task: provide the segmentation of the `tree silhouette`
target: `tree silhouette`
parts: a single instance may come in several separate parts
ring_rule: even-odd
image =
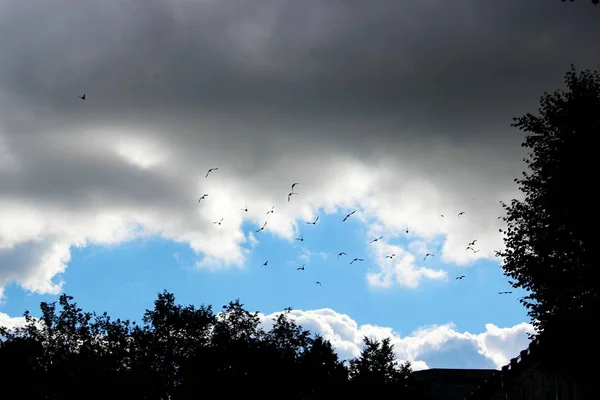
[[[88,397],[92,391],[93,397],[159,400],[194,399],[211,396],[216,387],[226,398],[259,395],[263,398],[321,399],[356,393],[357,386],[349,383],[402,383],[398,388],[406,388],[411,370],[408,363],[399,367],[394,364],[393,347],[388,339],[381,342],[367,340],[362,356],[352,361],[353,374],[350,382],[348,370],[339,358],[330,342],[296,324],[290,309],[278,315],[270,331],[263,330],[259,313],[247,311],[238,299],[224,306],[222,312],[215,314],[210,306],[177,305],[173,293],[162,291],[155,300],[153,309],[144,311],[141,325],[125,320],[112,320],[108,315],[85,312],[66,294],[60,295],[58,303],[40,303],[41,316],[38,320],[25,311],[26,325],[14,329],[0,328],[0,376],[7,382],[27,382],[26,398],[63,399],[78,399]],[[278,389],[265,386],[266,390],[257,389],[257,382],[274,382]],[[372,387],[364,394],[374,394]]]
[[[565,78],[567,90],[543,94],[538,116],[527,114],[514,120],[513,126],[528,133],[522,146],[531,150],[525,160],[529,170],[523,173],[523,177],[515,180],[524,196],[523,200],[513,199],[509,205],[502,203],[507,215],[501,218],[506,222],[505,239],[505,250],[499,253],[503,260],[503,272],[514,280],[513,287],[526,289],[529,293],[522,301],[540,334],[538,338],[551,350],[553,366],[565,371],[577,363],[575,357],[579,353],[564,345],[569,340],[577,340],[577,332],[599,312],[599,291],[595,276],[595,263],[592,259],[593,231],[589,225],[596,200],[589,179],[595,165],[595,137],[600,131],[600,77],[597,72],[585,71],[578,74],[572,65]]]
[[[402,383],[411,371],[409,363],[401,366],[397,365],[396,358],[390,338],[386,338],[380,341],[363,336],[364,346],[359,357],[350,360],[350,368],[349,372],[351,381],[355,383],[368,384],[395,384]]]

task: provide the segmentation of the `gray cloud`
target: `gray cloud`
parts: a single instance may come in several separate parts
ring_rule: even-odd
[[[412,2],[302,1],[267,0],[242,2],[236,0],[174,1],[143,0],[111,1],[96,5],[87,2],[35,0],[0,4],[0,188],[0,203],[27,205],[45,215],[61,207],[73,214],[59,223],[78,226],[74,231],[55,225],[47,232],[41,227],[43,239],[58,237],[69,242],[107,236],[91,226],[96,212],[113,212],[132,224],[152,222],[154,230],[191,243],[200,243],[219,210],[196,221],[197,211],[178,211],[195,204],[205,169],[217,165],[228,165],[219,171],[223,193],[243,192],[262,206],[272,204],[275,190],[290,179],[305,179],[312,206],[322,206],[316,200],[339,176],[338,155],[373,165],[381,160],[396,174],[389,178],[402,191],[404,182],[426,181],[437,188],[439,199],[427,198],[420,207],[438,208],[443,200],[454,210],[465,198],[478,197],[469,212],[495,217],[498,198],[514,193],[512,178],[521,168],[521,134],[509,126],[512,117],[535,109],[541,92],[559,87],[570,62],[581,68],[599,68],[600,54],[592,39],[599,33],[598,14],[587,5],[512,0],[490,5],[472,0]],[[155,152],[156,166],[141,166],[130,155],[137,146],[145,159]],[[236,226],[226,233],[238,246],[245,238]],[[342,206],[342,200],[330,193],[325,205]],[[13,275],[0,273],[0,285]],[[482,229],[493,230],[493,223],[482,222]],[[373,178],[377,189],[387,180]],[[32,231],[19,240],[32,240]],[[76,98],[86,92],[86,102]],[[399,195],[391,191],[390,202]],[[4,236],[13,228],[6,224]],[[67,229],[68,239],[59,236]]]

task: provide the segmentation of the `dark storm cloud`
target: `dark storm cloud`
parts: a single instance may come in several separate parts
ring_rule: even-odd
[[[357,185],[341,183],[340,189],[358,190],[378,184],[390,214],[400,215],[399,209],[430,211],[438,218],[436,198],[407,190],[415,180],[436,188],[449,210],[478,191],[473,211],[495,221],[498,196],[515,188],[511,179],[519,170],[521,133],[510,127],[512,117],[535,110],[542,91],[558,89],[571,62],[580,69],[600,67],[599,48],[593,39],[600,33],[600,11],[582,2],[571,4],[544,0],[487,2],[473,0],[401,2],[397,0],[360,1],[356,0],[110,0],[99,2],[72,0],[0,1],[0,158],[0,202],[4,202],[2,230],[21,248],[1,250],[0,261],[17,266],[0,274],[0,287],[18,272],[38,289],[61,268],[58,263],[75,241],[128,237],[119,222],[148,223],[156,232],[167,226],[172,238],[209,251],[224,243],[212,256],[241,260],[233,243],[239,244],[243,236],[233,224],[224,229],[230,241],[212,237],[212,214],[239,208],[236,198],[214,203],[206,209],[195,208],[207,167],[223,166],[211,188],[229,196],[240,192],[266,209],[289,179],[312,180],[312,195],[327,204],[339,205],[346,195],[330,191],[332,183],[356,177]],[[165,153],[165,161],[149,169],[139,168],[119,155],[120,139],[135,147],[146,141]],[[340,154],[366,163],[389,156],[380,181],[336,162]],[[39,269],[33,259],[45,259],[52,250],[52,259]],[[95,217],[102,212],[115,216],[107,222]],[[22,256],[35,242],[39,251]],[[37,218],[22,222],[31,211]],[[88,97],[84,102],[76,97],[84,92]]]
[[[5,4],[1,17],[0,72],[5,106],[25,107],[50,120],[83,124],[109,119],[129,124],[142,118],[158,119],[167,126],[175,121],[205,121],[227,126],[231,135],[260,131],[262,135],[279,133],[283,127],[328,132],[337,138],[358,139],[369,129],[369,137],[404,132],[485,139],[536,102],[543,91],[559,86],[571,61],[580,68],[597,67],[600,58],[593,39],[600,29],[598,11],[585,5],[543,1],[487,3],[476,1],[428,1],[407,3],[395,1],[251,1],[111,1],[99,3],[64,1],[39,1]],[[76,94],[87,92],[90,105],[85,111],[80,110]]]

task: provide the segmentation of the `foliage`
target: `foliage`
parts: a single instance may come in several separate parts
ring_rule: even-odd
[[[60,296],[58,303],[41,303],[41,316],[38,320],[25,311],[26,325],[11,330],[0,326],[0,374],[5,382],[27,382],[27,398],[68,399],[88,397],[91,390],[95,397],[149,399],[189,399],[212,395],[215,386],[226,398],[250,394],[259,390],[255,385],[261,381],[267,383],[259,395],[264,398],[317,399],[350,393],[348,371],[329,341],[304,329],[293,321],[290,308],[278,316],[270,330],[263,330],[259,314],[246,311],[239,300],[232,301],[216,314],[210,306],[183,306],[176,303],[174,295],[166,291],[158,294],[153,310],[145,310],[141,325],[125,320],[112,320],[108,315],[84,312],[66,293]],[[402,371],[392,368],[394,361],[391,342],[387,339],[382,342],[367,342],[359,361],[354,364],[367,372],[366,363],[375,362],[372,375],[379,377],[380,370],[387,381],[411,374],[409,364]],[[274,390],[269,387],[272,380],[279,389]]]
[[[350,365],[349,372],[351,381],[355,383],[368,384],[396,384],[403,383],[411,372],[410,362],[403,365],[396,364],[396,358],[390,338],[386,338],[380,341],[363,336],[364,346],[359,357],[350,360]]]
[[[576,361],[566,353],[578,353],[559,343],[577,338],[573,335],[598,314],[599,290],[595,277],[595,263],[592,259],[593,229],[590,224],[595,203],[594,188],[589,182],[596,163],[595,135],[600,134],[600,76],[597,72],[585,71],[578,74],[573,66],[565,78],[567,90],[542,95],[538,116],[527,114],[514,120],[513,126],[528,133],[522,145],[531,150],[525,160],[529,170],[521,179],[514,179],[525,198],[502,205],[506,211],[505,250],[499,253],[503,260],[503,272],[514,280],[513,287],[526,289],[530,293],[522,301],[540,334],[544,337],[558,364],[568,365]],[[559,348],[569,349],[559,356]]]

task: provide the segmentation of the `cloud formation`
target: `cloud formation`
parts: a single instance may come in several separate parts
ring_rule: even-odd
[[[570,62],[582,68],[598,66],[599,55],[590,38],[598,35],[597,16],[584,5],[511,0],[491,5],[471,0],[450,3],[432,0],[405,4],[390,0],[373,3],[258,0],[248,4],[235,1],[136,0],[102,3],[33,0],[0,3],[0,188],[0,289],[12,281],[35,293],[58,293],[61,289],[61,275],[70,260],[70,247],[90,244],[115,245],[141,236],[156,235],[187,244],[199,254],[198,266],[209,268],[240,267],[260,235],[251,236],[241,229],[242,222],[265,223],[265,211],[275,205],[276,213],[269,217],[267,232],[292,240],[297,229],[296,218],[309,219],[317,213],[359,208],[365,221],[380,224],[389,237],[409,227],[411,239],[442,245],[441,260],[466,265],[480,258],[490,258],[501,243],[498,231],[499,200],[516,196],[513,179],[521,169],[520,134],[509,127],[512,117],[535,109],[541,92],[558,87]],[[396,266],[376,272],[377,282],[413,285],[420,279],[434,279],[442,276],[413,266],[407,249]],[[303,182],[302,193],[287,204],[287,189],[293,181]],[[463,251],[463,243],[477,237],[482,251],[474,255]],[[197,197],[209,192],[208,200],[199,206]],[[207,168],[221,168],[205,180]],[[248,203],[248,214],[238,211]],[[222,226],[211,223],[223,218]]]
[[[480,333],[458,332],[452,323],[421,328],[407,335],[402,335],[391,328],[366,324],[360,326],[350,317],[330,309],[307,310],[292,310],[289,315],[300,325],[314,333],[318,333],[331,342],[341,359],[348,359],[359,356],[363,343],[363,336],[380,340],[390,336],[398,359],[403,362],[407,360],[411,361],[415,370],[439,367],[470,368],[500,368],[507,363],[529,344],[527,334],[533,332],[533,325],[523,323],[510,327],[502,328],[490,323],[485,325],[485,331]],[[269,329],[280,312],[267,315],[261,314],[262,325]],[[444,351],[450,354],[448,361],[436,360]]]
[[[414,370],[418,370],[438,367],[471,368],[500,368],[507,363],[529,344],[527,334],[534,332],[531,324],[523,323],[510,327],[501,328],[491,323],[485,325],[485,331],[477,334],[466,332],[458,332],[452,323],[421,328],[404,336],[390,328],[366,324],[360,326],[349,316],[327,308],[315,310],[292,310],[288,315],[298,324],[314,333],[319,334],[331,342],[340,358],[346,360],[359,356],[363,343],[363,336],[380,340],[389,337],[393,345],[399,362],[411,361]],[[0,311],[0,326],[11,328],[25,325],[25,317],[11,317]],[[276,312],[268,315],[260,313],[261,325],[268,330],[273,326],[274,321],[281,312]],[[448,353],[448,362],[439,356]]]

